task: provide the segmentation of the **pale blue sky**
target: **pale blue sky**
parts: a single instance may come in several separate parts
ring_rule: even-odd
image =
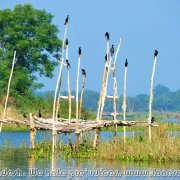
[[[117,62],[117,68],[118,90],[119,94],[122,94],[123,90],[124,62],[126,58],[129,60],[129,64],[127,84],[127,91],[128,95],[135,95],[141,93],[149,93],[149,88],[151,75],[153,64],[153,55],[154,49],[158,49],[159,52],[156,72],[155,77],[155,85],[160,83],[167,86],[172,90],[180,89],[180,70],[180,12],[180,1],[178,0],[121,0],[58,0],[13,0],[9,1],[5,0],[0,0],[0,9],[8,8],[12,8],[17,4],[31,3],[36,8],[45,9],[54,15],[54,23],[59,26],[60,32],[59,37],[62,38],[64,31],[64,19],[68,13],[70,16],[70,22],[68,36],[70,43],[69,56],[69,60],[71,64],[71,88],[75,90],[77,62],[77,50],[80,45],[82,48],[82,57],[81,66],[87,70],[87,79],[86,88],[98,91],[100,91],[104,64],[104,59],[106,47],[104,34],[107,30],[110,34],[111,42],[116,47],[120,37],[122,37],[122,47]],[[45,87],[41,90],[51,90],[55,88],[58,73],[58,69],[55,70],[53,79],[40,78],[39,81],[45,83]],[[64,80],[62,85],[64,90],[67,88],[66,81]],[[64,74],[64,79],[66,78],[66,74]],[[110,83],[110,87],[112,87],[112,83]],[[110,94],[113,90],[109,90]]]

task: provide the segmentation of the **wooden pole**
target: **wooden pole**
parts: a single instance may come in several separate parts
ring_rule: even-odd
[[[68,47],[69,47],[67,42],[66,47],[66,55],[67,67],[66,65],[67,69],[67,77],[68,91],[68,97],[69,111],[69,124],[71,121],[71,112],[72,114],[71,107],[71,96],[70,81],[70,76],[69,67],[70,69],[68,62],[69,64],[68,59]]]
[[[9,95],[10,87],[13,74],[15,62],[16,56],[16,50],[14,50],[14,54],[12,66],[10,75],[8,83],[8,86],[6,98],[5,105],[3,113],[3,120],[5,118],[6,114],[7,106]],[[0,133],[2,130],[3,123],[1,121],[0,128]]]
[[[35,149],[35,143],[36,129],[34,127],[34,120],[32,114],[32,113],[29,114],[30,122],[30,139],[32,147],[32,149]]]
[[[126,83],[127,75],[127,71],[128,63],[126,58],[125,66],[124,79],[124,96],[122,108],[123,110],[123,120],[126,121],[126,107],[127,109],[126,102]],[[123,127],[124,142],[125,144],[126,142],[126,126]]]
[[[100,119],[100,114],[101,110],[102,102],[104,95],[105,91],[104,93],[105,88],[105,84],[107,77],[107,73],[108,69],[107,69],[109,61],[109,45],[110,47],[109,43],[110,45],[109,38],[109,32],[108,35],[106,43],[106,55],[105,59],[106,59],[104,70],[103,78],[102,87],[98,103],[97,119],[97,121],[100,121],[101,117]]]
[[[107,70],[106,75],[106,76],[104,79],[104,82],[105,80],[103,88],[102,93],[103,91],[102,96],[102,103],[100,111],[99,119],[102,119],[103,109],[104,111],[105,100],[107,93],[107,87],[109,74],[111,66],[112,58],[111,56],[109,62],[106,72]],[[113,65],[113,68],[115,68],[115,66],[117,58],[121,45],[121,38],[120,38],[117,50],[116,49],[115,57]]]
[[[80,134],[79,133],[75,133],[76,137],[75,148],[76,152],[79,152],[79,138]]]
[[[78,64],[77,72],[76,87],[76,128],[78,128],[79,118],[79,109],[78,98],[79,84],[79,77],[80,67],[81,53],[81,48],[79,48]]]
[[[55,144],[57,133],[55,130],[55,120],[57,120],[57,116],[56,109],[59,109],[57,108],[58,104],[57,102],[58,96],[58,91],[60,91],[59,87],[60,85],[60,81],[62,74],[62,70],[64,63],[64,46],[66,38],[66,36],[68,28],[68,21],[65,25],[67,26],[65,26],[65,30],[64,37],[62,47],[62,60],[60,64],[60,67],[59,74],[56,86],[56,88],[54,96],[53,111],[53,131],[52,136],[53,134],[53,140],[52,151],[54,154],[55,148]]]
[[[93,148],[96,148],[98,146],[99,142],[100,128],[99,128],[95,130],[95,135],[94,139]]]
[[[153,86],[155,71],[156,67],[157,57],[158,52],[159,51],[155,50],[154,55],[154,64],[151,78],[150,87],[150,92],[149,107],[149,112],[148,125],[149,123],[148,129],[149,137],[149,141],[151,144],[151,125],[152,111],[153,94]]]
[[[117,121],[117,110],[116,106],[117,94],[117,84],[115,72],[115,68],[114,70],[113,75],[113,82],[114,80],[113,88],[114,90],[113,101],[114,115],[114,121]]]
[[[82,87],[80,99],[80,106],[79,115],[79,119],[83,118],[81,117],[82,113],[83,97],[85,85],[86,75],[87,74],[83,74],[82,72]]]
[[[71,149],[71,153],[73,151],[72,138],[71,133],[69,133],[68,137],[70,149]]]

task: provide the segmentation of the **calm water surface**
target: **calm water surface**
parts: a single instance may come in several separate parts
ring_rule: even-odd
[[[42,159],[36,160],[32,157],[28,159],[27,155],[22,152],[16,152],[13,154],[0,154],[0,179],[4,180],[5,179],[33,179],[31,180],[38,179],[88,179],[124,179],[122,180],[131,179],[146,179],[150,180],[167,179],[180,179],[180,164],[173,163],[169,164],[158,164],[136,163],[131,163],[116,161],[105,161],[97,159],[63,159],[55,156],[53,160],[49,159]],[[20,147],[23,143],[30,147],[29,136],[29,132],[2,132],[0,135],[0,146],[2,147],[7,143],[11,144],[16,148]],[[51,139],[52,132],[44,132],[38,131],[35,140],[39,142],[43,140]],[[101,140],[109,140],[114,134],[113,132],[101,132]],[[63,134],[64,135],[59,135],[59,141],[63,141],[65,144],[68,140],[68,136]],[[172,131],[168,133],[173,137],[180,136],[180,131]],[[17,177],[10,177],[4,176],[11,172],[15,173],[19,173],[20,177],[16,176]],[[122,136],[124,132],[117,132],[118,136]],[[132,132],[127,132],[127,136],[132,136]],[[167,176],[169,171],[174,176]],[[147,176],[150,172],[151,176]],[[159,175],[167,175],[165,177]],[[73,142],[75,138],[73,135]],[[137,133],[135,131],[135,136]]]

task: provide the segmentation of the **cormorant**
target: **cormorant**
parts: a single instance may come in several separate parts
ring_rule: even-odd
[[[110,50],[111,56],[113,56],[115,49],[114,51],[114,46],[113,44]]]
[[[107,39],[108,41],[110,38],[110,36],[108,32],[107,33],[106,31],[105,36]]]
[[[67,68],[71,68],[70,64],[67,58],[66,61]]]
[[[66,46],[67,46],[69,42],[68,43],[68,39],[67,38],[65,42]]]
[[[154,57],[157,57],[158,53],[158,51],[156,49],[154,52]]]
[[[79,57],[81,54],[81,48],[80,46],[78,51]]]
[[[105,64],[107,61],[107,53],[105,56]]]
[[[128,62],[126,58],[125,65],[126,68],[128,66]]]
[[[57,117],[60,118],[60,112],[58,110],[58,114]]]
[[[66,17],[64,25],[66,25],[67,24],[69,19],[69,15],[66,16],[68,17]]]
[[[27,117],[24,111],[23,116],[23,118],[26,119]]]
[[[39,111],[38,115],[41,119],[42,116],[40,108]]]
[[[155,118],[153,116],[151,119],[151,123],[154,123],[155,122]]]
[[[86,78],[86,73],[85,69],[81,69],[82,71],[82,76],[83,74]]]

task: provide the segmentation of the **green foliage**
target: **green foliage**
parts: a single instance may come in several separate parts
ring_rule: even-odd
[[[58,27],[51,23],[54,16],[44,10],[35,9],[29,4],[24,5],[16,5],[13,10],[10,9],[0,10],[0,81],[1,93],[5,93],[10,72],[13,56],[13,48],[16,47],[17,54],[16,59],[12,84],[11,87],[11,93],[16,96],[23,96],[31,93],[31,88],[39,88],[43,85],[34,83],[37,79],[37,74],[52,78],[53,74],[52,73],[54,69],[57,64],[58,63],[50,59],[59,51],[61,46],[61,42],[58,37]]]

